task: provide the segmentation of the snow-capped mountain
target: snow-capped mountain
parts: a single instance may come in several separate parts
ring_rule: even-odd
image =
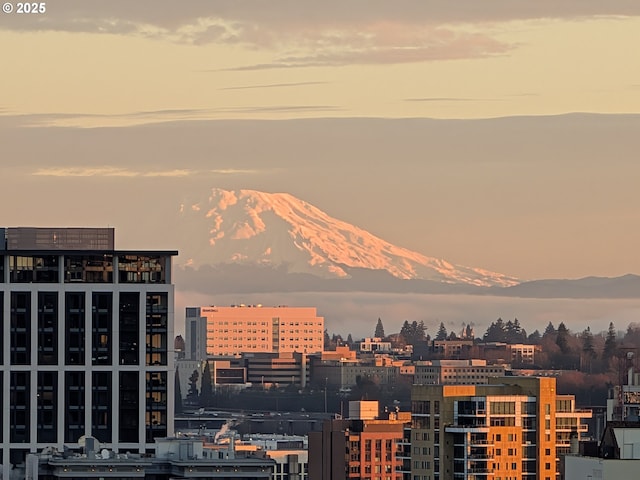
[[[234,263],[286,267],[289,273],[308,273],[327,278],[348,278],[350,268],[385,271],[400,279],[421,279],[453,284],[465,284],[479,286],[511,286],[519,283],[516,278],[482,269],[457,265],[393,245],[360,228],[334,218],[312,205],[287,193],[268,193],[251,190],[230,191],[214,188],[207,199],[181,206],[182,232],[189,234],[189,250],[181,252],[188,256],[188,265],[198,266]]]

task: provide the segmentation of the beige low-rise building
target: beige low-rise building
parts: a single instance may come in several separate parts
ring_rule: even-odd
[[[193,356],[205,351],[207,356],[226,355],[239,355],[245,353],[273,353],[292,352],[309,354],[322,352],[324,340],[324,318],[317,315],[316,308],[310,307],[293,307],[285,306],[267,307],[260,305],[240,305],[227,307],[220,306],[198,307],[186,307],[186,358],[201,360]]]

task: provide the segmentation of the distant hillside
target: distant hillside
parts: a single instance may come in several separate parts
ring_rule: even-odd
[[[540,298],[640,298],[640,276],[631,274],[613,278],[601,277],[588,277],[573,280],[565,279],[538,280],[525,282],[511,287],[495,289],[488,289],[493,293],[506,296]]]

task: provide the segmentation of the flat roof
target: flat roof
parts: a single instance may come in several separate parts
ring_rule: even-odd
[[[103,250],[99,249],[93,250],[63,249],[57,249],[53,250],[49,249],[30,249],[26,250],[20,249],[4,249],[0,248],[0,254],[27,255],[58,255],[62,254],[69,255],[103,255],[108,254],[121,256],[124,255],[153,255],[176,256],[180,253],[176,250]]]

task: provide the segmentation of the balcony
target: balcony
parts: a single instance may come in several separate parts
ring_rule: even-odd
[[[588,431],[588,425],[584,424],[580,424],[576,425],[570,425],[564,426],[565,425],[557,426],[556,427],[556,432],[570,432],[576,430],[579,432],[583,433]]]
[[[490,427],[483,425],[446,425],[445,428],[445,432],[450,433],[490,433]]]
[[[471,468],[467,470],[467,473],[476,475],[489,476],[489,475],[493,476],[494,474],[493,470],[492,469],[484,468]]]
[[[485,460],[494,458],[494,456],[486,454],[468,454],[466,458],[470,460]]]
[[[582,419],[584,418],[589,419],[587,418],[592,418],[592,410],[588,409],[577,409],[571,412],[556,412],[556,418],[578,418]]]

